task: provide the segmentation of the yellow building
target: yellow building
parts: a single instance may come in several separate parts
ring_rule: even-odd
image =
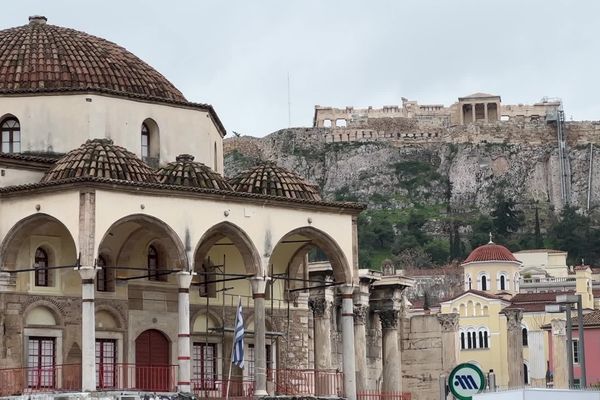
[[[538,261],[539,255],[561,256],[564,261],[566,253],[547,250],[512,254],[507,248],[491,242],[476,248],[463,263],[465,292],[441,303],[441,313],[459,313],[459,331],[460,361],[477,363],[485,371],[494,370],[498,387],[516,386],[510,378],[512,372],[514,382],[540,387],[546,385],[547,369],[549,357],[547,331],[540,328],[558,316],[545,313],[545,305],[554,302],[557,295],[565,293],[576,293],[582,295],[584,308],[593,309],[592,278],[589,267],[577,267],[570,278],[560,277],[562,285],[555,288],[547,288],[540,294],[528,287],[526,293],[520,286],[523,263],[514,256],[522,256],[530,266],[532,257]],[[520,326],[511,328],[514,335],[519,334],[520,338],[510,337],[509,320],[507,314],[512,310],[518,310]],[[539,268],[551,267],[552,272],[560,270],[560,259],[549,262],[537,262]],[[523,348],[519,356],[512,360],[510,355],[515,346]],[[572,287],[563,286],[566,278],[573,283]],[[568,275],[568,270],[564,264],[564,275]],[[522,364],[518,371],[514,364]]]

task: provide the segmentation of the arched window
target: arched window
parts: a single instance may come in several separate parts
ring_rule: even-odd
[[[46,287],[50,286],[50,276],[48,266],[49,266],[47,253],[41,248],[37,248],[35,255],[35,265],[34,263],[35,271],[35,285],[38,286]]]
[[[473,346],[472,337],[470,332],[467,332],[467,348],[469,349],[473,348]]]
[[[526,327],[523,327],[522,330],[522,345],[524,346],[528,346],[528,331]]]
[[[218,161],[217,144],[215,140],[214,145],[214,164],[213,169],[216,173],[217,171],[218,165]]]
[[[523,366],[523,370],[524,374],[523,375],[524,379],[524,383],[525,385],[529,384],[529,373],[527,364],[524,363]]]
[[[463,349],[464,351],[465,347],[465,332],[461,332],[460,335],[460,337],[461,349]]]
[[[489,288],[488,282],[488,278],[486,274],[481,274],[480,277],[480,290],[485,291],[487,291]]]
[[[18,120],[14,117],[10,117],[3,120],[1,125],[2,147],[2,152],[7,153],[21,153],[21,148],[20,125]]]
[[[466,275],[465,284],[465,290],[471,290],[472,288],[472,279],[470,274],[468,274]]]
[[[141,132],[141,152],[142,160],[146,160],[149,156],[150,142],[150,131],[146,123],[142,123]]]
[[[217,276],[213,275],[214,267],[209,257],[201,266],[199,276],[200,283],[199,288],[199,295],[206,298],[207,297],[212,298],[216,297],[216,282],[209,283],[215,280]]]
[[[113,283],[111,279],[111,272],[109,268],[107,268],[107,264],[105,259],[103,256],[99,256],[97,262],[97,266],[101,268],[97,273],[96,284],[97,290],[103,292],[109,292],[114,290]]]
[[[486,328],[484,331],[483,329],[483,343],[482,348],[489,348],[489,341],[488,343],[489,334]]]
[[[158,168],[160,159],[160,147],[159,128],[157,123],[152,118],[148,118],[142,122],[140,133],[141,135],[141,149],[140,153],[143,161],[150,166],[154,168]]]
[[[477,332],[473,331],[471,332],[472,342],[472,348],[474,349],[478,348],[477,343]]]
[[[503,290],[507,290],[506,280],[506,276],[502,274],[501,276],[500,274],[500,290],[505,291]]]
[[[479,348],[484,348],[484,336],[487,334],[482,330],[481,329],[478,333],[479,339]]]
[[[149,280],[156,281],[160,280],[158,261],[158,252],[154,246],[150,245],[148,249],[147,257],[148,275]]]

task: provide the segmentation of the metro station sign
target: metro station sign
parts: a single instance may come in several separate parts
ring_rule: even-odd
[[[469,363],[463,363],[456,366],[449,375],[448,384],[449,389],[456,398],[460,400],[471,400],[473,395],[481,392],[486,388],[485,376],[480,368],[473,364]]]

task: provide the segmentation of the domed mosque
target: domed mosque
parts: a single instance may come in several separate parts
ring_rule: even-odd
[[[191,102],[164,76],[122,46],[86,33],[50,24],[45,16],[32,16],[26,25],[0,31],[0,267],[0,347],[10,351],[0,351],[0,396],[43,391],[84,391],[221,392],[229,374],[236,381],[252,382],[251,386],[232,386],[232,394],[243,397],[274,395],[274,385],[267,385],[266,369],[276,371],[277,365],[309,371],[323,365],[332,345],[324,336],[308,332],[307,253],[316,247],[330,260],[329,291],[310,292],[316,304],[340,295],[344,313],[339,317],[344,379],[334,392],[356,393],[352,287],[358,282],[357,218],[364,205],[323,201],[316,186],[294,173],[270,163],[262,164],[228,181],[223,178],[223,139],[227,132],[212,105]],[[246,321],[245,368],[228,369],[235,315],[241,307]],[[272,331],[289,331],[290,321],[294,321],[292,338],[314,336],[321,351],[309,360],[306,343]],[[267,335],[266,298],[270,298],[269,331]],[[301,296],[286,293],[290,287],[300,287]]]

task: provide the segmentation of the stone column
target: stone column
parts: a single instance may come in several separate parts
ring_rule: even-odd
[[[332,305],[332,301],[323,295],[313,296],[309,298],[309,306],[313,312],[314,338],[314,358],[315,378],[315,395],[330,395],[331,389],[326,374],[319,374],[320,371],[331,371],[332,352],[331,339],[331,329],[330,316]]]
[[[488,107],[489,103],[483,103],[484,107],[484,120],[486,123],[489,122],[488,119]]]
[[[523,362],[522,329],[521,320],[522,322],[522,310],[518,309],[503,310],[503,312],[507,319],[507,332],[508,374],[509,379],[508,384],[509,388],[524,387]]]
[[[190,271],[182,271],[177,273],[178,289],[178,379],[177,386],[179,392],[191,393],[191,354],[190,331],[190,311],[189,290],[194,273]]]
[[[95,316],[95,278],[97,271],[94,260],[95,236],[95,192],[91,191],[80,191],[79,212],[79,233],[78,237],[79,251],[80,256],[79,261],[78,271],[81,277],[82,287],[82,304],[81,308],[82,316],[81,320],[82,328],[81,346],[82,364],[81,368],[82,378],[82,391],[87,392],[96,391]]]
[[[475,123],[476,121],[476,103],[472,103],[472,122]]]
[[[368,316],[369,307],[365,305],[354,305],[354,331],[356,371],[356,382],[357,392],[361,392],[367,390],[367,379],[368,375],[367,356],[366,350],[367,346],[366,339],[366,319]]]
[[[251,281],[254,303],[254,314],[255,364],[255,386],[254,393],[255,397],[263,397],[268,395],[267,388],[266,342],[265,307],[265,294],[266,284],[269,278],[263,277],[252,277]]]
[[[529,359],[529,371],[530,385],[533,387],[546,388],[546,370],[547,366],[545,352],[545,338],[544,331],[540,330],[528,330],[528,337]]]
[[[353,297],[354,285],[347,284],[340,287],[342,302],[342,329],[343,351],[344,392],[347,400],[357,400],[356,381],[355,346],[354,328]]]
[[[81,344],[82,364],[81,368],[82,378],[82,391],[87,392],[91,392],[96,391],[95,340],[95,283],[96,268],[87,266],[79,269],[82,285],[82,333]]]
[[[441,313],[436,315],[441,327],[442,357],[442,368],[444,372],[448,373],[458,364],[459,356],[458,336],[459,324],[459,314],[455,313],[441,314]]]
[[[567,389],[569,385],[568,378],[568,369],[566,331],[566,321],[564,320],[555,319],[551,321],[552,331],[552,352],[553,376],[554,388],[561,389]]]
[[[398,326],[399,314],[398,310],[390,309],[378,312],[382,327],[383,371],[383,377],[382,392],[402,391],[401,355],[399,349]]]

